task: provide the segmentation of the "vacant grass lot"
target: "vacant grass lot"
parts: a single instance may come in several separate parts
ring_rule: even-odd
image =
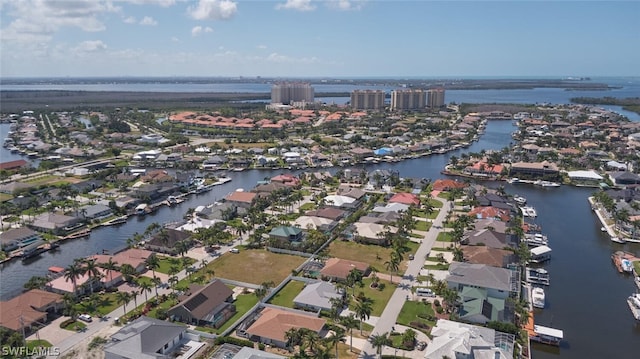
[[[182,258],[176,257],[170,257],[158,256],[159,261],[160,265],[156,270],[156,272],[164,273],[165,274],[169,274],[170,270],[172,266],[176,267],[179,272],[185,268]],[[195,262],[195,259],[189,257],[185,257],[189,266]]]
[[[329,247],[329,256],[334,257],[367,263],[381,273],[389,273],[386,268],[384,263],[389,260],[392,248],[389,248],[376,245],[370,245],[344,241],[333,241]],[[407,245],[408,253],[415,253],[419,244],[410,241]],[[407,262],[403,261],[401,264],[398,272],[403,274],[406,269]]]
[[[453,241],[453,237],[450,232],[440,232],[437,237],[436,240],[436,241],[445,242],[451,242]]]
[[[216,277],[229,279],[257,284],[272,281],[277,284],[283,281],[291,272],[294,269],[304,262],[305,258],[291,255],[272,253],[266,250],[258,249],[252,249],[250,250],[242,250],[238,253],[226,253],[208,265],[207,268],[213,270]]]
[[[421,220],[419,220],[415,222],[416,224],[414,229],[416,230],[423,231],[427,231],[431,228],[432,224],[433,223]]]
[[[305,285],[305,283],[299,281],[291,280],[268,302],[271,304],[292,308],[294,307],[293,303],[293,299],[301,292]]]
[[[366,277],[363,281],[364,286],[362,288],[357,286],[355,288],[355,295],[357,296],[360,292],[364,292],[365,296],[373,300],[372,311],[371,316],[379,316],[381,315],[389,300],[396,288],[396,286],[385,280],[380,279],[379,283],[385,283],[385,288],[381,291],[376,288],[372,288],[370,287],[372,280]],[[355,307],[355,300],[351,300],[349,307],[353,311]],[[353,289],[348,292],[353,295]]]

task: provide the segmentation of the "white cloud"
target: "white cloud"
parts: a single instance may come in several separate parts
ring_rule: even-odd
[[[201,34],[202,33],[209,33],[213,32],[213,28],[209,27],[196,26],[192,28],[191,32],[192,36],[197,36]]]
[[[261,45],[263,44],[259,45],[256,47],[259,49],[267,49],[267,46],[265,45]]]
[[[196,6],[189,6],[187,10],[188,14],[194,19],[199,20],[224,20],[232,18],[237,11],[237,3],[230,0],[200,0]]]
[[[154,19],[152,17],[146,16],[140,21],[140,25],[150,26],[154,26],[158,24],[158,22]]]
[[[173,42],[180,42],[180,39],[174,36],[173,36],[169,39]]]
[[[131,16],[124,18],[123,21],[124,23],[131,24],[135,24],[137,22],[135,17]]]
[[[103,16],[108,13],[115,13],[121,10],[110,1],[104,0],[83,0],[67,1],[45,0],[24,0],[22,1],[10,1],[3,4],[4,16],[10,19],[7,25],[0,30],[3,41],[12,41],[21,42],[38,40],[39,41],[50,41],[54,33],[63,28],[76,28],[86,32],[97,32],[107,29],[102,20]]]
[[[126,2],[137,5],[157,5],[163,7],[168,7],[175,4],[177,0],[119,0],[125,2]]]
[[[311,0],[287,0],[286,3],[276,5],[276,9],[281,9],[301,11],[312,11],[316,9],[316,6],[311,3]]]
[[[85,53],[96,52],[103,51],[107,49],[107,46],[103,41],[99,40],[92,40],[88,41],[85,41],[81,42],[78,46],[74,48],[75,52],[80,54]]]
[[[329,0],[326,5],[330,8],[343,11],[356,10],[361,10],[367,0]]]

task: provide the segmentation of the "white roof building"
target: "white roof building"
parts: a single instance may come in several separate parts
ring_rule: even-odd
[[[433,340],[427,347],[425,355],[425,359],[440,359],[444,357],[454,358],[483,359],[509,359],[513,357],[513,349],[515,337],[513,335],[495,331],[491,329],[468,324],[441,319],[439,319],[432,331]]]
[[[329,225],[333,223],[333,220],[327,218],[312,216],[299,216],[293,223],[293,225],[299,227],[303,229],[309,229],[307,228],[316,229],[324,225]]]
[[[569,177],[573,180],[590,180],[599,181],[603,180],[603,177],[598,174],[594,171],[576,170],[578,171],[570,171],[567,173]]]
[[[351,204],[353,203],[357,200],[351,197],[350,197],[338,195],[329,195],[324,198],[325,202],[329,205],[340,207],[346,204]]]

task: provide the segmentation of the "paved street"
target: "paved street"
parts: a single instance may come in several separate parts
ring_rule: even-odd
[[[398,330],[398,326],[395,323],[404,303],[412,294],[411,289],[425,262],[425,258],[430,251],[436,240],[437,236],[440,231],[436,226],[441,227],[451,205],[450,202],[434,197],[434,198],[443,202],[444,204],[430,229],[426,234],[422,242],[415,255],[415,259],[410,261],[407,269],[396,289],[372,331],[372,335],[390,333],[394,325]],[[377,355],[376,350],[369,341],[365,341],[360,356],[362,358],[373,358]],[[395,350],[392,348],[383,348],[383,353],[393,355]],[[424,353],[420,354],[414,351],[418,357],[423,357]],[[404,355],[413,357],[412,353],[404,353]]]

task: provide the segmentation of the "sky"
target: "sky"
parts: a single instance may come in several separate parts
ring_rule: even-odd
[[[640,1],[521,1],[481,1],[263,0],[259,1],[225,0],[0,0],[0,77],[102,77],[115,76],[284,77],[318,77],[561,76],[640,76]]]

